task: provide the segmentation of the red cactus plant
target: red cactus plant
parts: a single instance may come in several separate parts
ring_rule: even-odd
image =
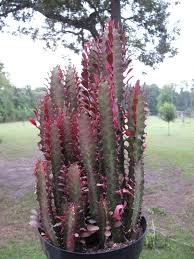
[[[37,162],[35,170],[36,182],[36,192],[39,205],[39,214],[34,213],[31,223],[40,229],[42,235],[55,245],[70,251],[87,251],[88,247],[95,249],[103,248],[115,243],[127,242],[138,237],[139,233],[144,180],[143,160],[145,117],[145,104],[143,95],[139,82],[128,90],[128,80],[131,70],[130,64],[131,60],[126,58],[125,38],[123,30],[110,21],[98,40],[93,40],[85,46],[82,57],[82,64],[83,68],[80,80],[74,67],[69,67],[65,73],[58,65],[52,72],[48,90],[36,111],[36,121],[31,117],[30,121],[39,129],[40,135],[39,147],[45,157]]]

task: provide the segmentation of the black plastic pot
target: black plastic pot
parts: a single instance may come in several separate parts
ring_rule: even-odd
[[[103,252],[90,253],[86,253],[70,252],[54,246],[50,243],[41,238],[41,243],[44,251],[48,259],[104,259],[102,258],[111,259],[138,259],[142,250],[146,231],[147,226],[146,221],[144,217],[142,217],[141,222],[141,223],[143,230],[143,235],[137,240],[128,246],[115,250]]]

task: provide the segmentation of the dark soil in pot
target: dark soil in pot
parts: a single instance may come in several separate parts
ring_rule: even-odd
[[[112,249],[104,251],[99,250],[98,252],[92,253],[86,253],[70,252],[54,246],[50,243],[42,238],[41,239],[41,243],[44,251],[48,259],[104,259],[102,258],[111,259],[138,259],[142,250],[146,231],[147,226],[146,221],[144,217],[142,217],[141,222],[141,226],[143,230],[143,233],[140,238],[139,238],[130,244],[115,250]]]

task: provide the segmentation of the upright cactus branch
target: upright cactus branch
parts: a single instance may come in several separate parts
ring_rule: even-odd
[[[77,109],[78,101],[77,97],[79,85],[79,81],[77,73],[74,67],[69,66],[65,76],[66,76],[65,83],[65,94],[66,106],[70,109],[68,110],[73,111]]]
[[[41,222],[49,238],[52,242],[54,245],[58,246],[59,244],[58,240],[57,239],[55,231],[54,231],[50,215],[49,214],[49,209],[48,192],[46,180],[46,174],[48,174],[47,170],[48,170],[47,164],[46,161],[37,161],[35,170],[35,174],[37,178],[36,191],[39,203],[40,208]]]
[[[43,152],[45,160],[37,162],[35,173],[37,181],[37,195],[40,211],[40,231],[52,244],[70,251],[86,251],[91,249],[111,247],[112,243],[122,243],[126,241],[134,241],[136,230],[141,227],[140,222],[144,180],[143,160],[145,117],[145,104],[143,94],[139,82],[128,91],[127,79],[125,74],[130,73],[131,68],[127,66],[131,61],[125,58],[126,51],[124,31],[116,25],[110,20],[98,39],[86,44],[82,57],[82,71],[80,80],[74,67],[69,67],[64,73],[59,66],[55,67],[51,73],[48,89],[36,112],[37,122],[31,118],[32,123],[40,130],[40,137],[39,148]]]
[[[141,210],[143,195],[144,177],[144,173],[142,160],[140,160],[135,166],[134,170],[135,180],[135,190],[133,207],[133,211],[131,221],[131,229],[133,230],[136,228],[139,218]]]
[[[140,88],[139,81],[137,81],[135,87],[131,89],[128,99],[128,135],[129,135],[128,139],[129,143],[128,148],[130,162],[129,167],[129,179],[134,190],[134,196],[131,196],[128,203],[129,205],[128,212],[125,216],[127,219],[127,229],[134,229],[136,225],[139,218],[141,209],[143,193],[144,179],[144,174],[142,158],[144,147],[144,137],[145,119],[145,115],[146,109],[143,94]]]
[[[116,193],[118,190],[119,185],[118,172],[117,164],[116,141],[116,137],[113,128],[112,107],[111,108],[112,105],[110,99],[110,93],[109,86],[107,82],[103,82],[100,84],[99,99],[99,107],[100,115],[101,129],[101,133],[103,153],[103,161],[107,184],[107,196],[109,204],[108,205],[111,211],[113,212],[118,202],[118,197]]]
[[[50,80],[50,90],[52,102],[55,107],[63,107],[64,103],[65,96],[64,87],[63,77],[63,73],[60,67],[61,66],[57,66],[52,70]]]
[[[66,105],[64,105],[63,112],[64,112],[63,125],[63,133],[62,146],[64,154],[65,160],[66,162],[71,161],[73,161],[73,139],[71,125],[71,115]]]
[[[98,199],[99,201],[97,190],[97,180],[96,165],[95,167],[96,161],[96,143],[97,139],[94,138],[97,137],[93,135],[93,134],[90,120],[87,114],[82,113],[80,114],[79,123],[79,132],[80,148],[84,166],[87,174],[87,179],[89,191],[88,193],[90,205],[91,214],[96,218],[96,217],[98,213]]]
[[[53,177],[54,185],[54,197],[56,209],[59,214],[61,213],[62,205],[62,198],[60,193],[58,189],[59,189],[59,185],[58,187],[59,182],[58,178],[62,164],[62,155],[61,150],[60,139],[59,130],[55,122],[51,125],[50,133],[51,135],[51,161]]]
[[[75,242],[76,236],[75,238],[76,222],[76,212],[77,208],[75,204],[74,203],[70,203],[68,207],[65,209],[67,209],[66,213],[66,217],[64,223],[64,247],[69,251],[74,251],[75,247]]]
[[[110,95],[110,91],[109,86],[107,82],[103,82],[100,84],[99,95],[99,102],[100,120],[101,130],[103,161],[103,168],[105,172],[107,185],[107,200],[108,204],[107,205],[109,209],[110,213],[114,214],[113,213],[117,205],[119,204],[120,198],[117,193],[119,190],[119,181],[118,164],[116,136],[114,130],[113,118],[112,109],[112,105]],[[113,230],[113,235],[114,241],[122,241],[123,238],[119,230]]]
[[[79,166],[76,164],[71,164],[68,169],[67,176],[67,185],[69,198],[70,202],[71,202],[75,203],[77,207],[79,206],[83,207],[80,205],[82,204],[81,189],[81,177],[80,179],[81,174]]]

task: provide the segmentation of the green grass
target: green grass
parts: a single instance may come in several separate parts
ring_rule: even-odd
[[[161,161],[168,163],[175,167],[179,168],[185,172],[189,173],[193,171],[194,165],[194,161],[193,157],[194,151],[194,139],[193,135],[194,129],[194,121],[187,120],[184,124],[179,120],[171,124],[171,136],[167,136],[167,123],[163,121],[156,117],[150,117],[147,121],[147,126],[146,130],[147,134],[147,139],[146,160],[149,166],[157,168],[159,167]],[[2,142],[0,144],[0,148],[1,156],[8,158],[17,158],[23,156],[28,156],[33,154],[36,149],[36,144],[38,140],[38,133],[37,129],[28,122],[23,123],[21,122],[16,122],[14,123],[10,123],[0,124],[0,138]]]
[[[0,147],[0,156],[1,158],[14,159],[18,158],[22,156],[26,156],[33,155],[36,149],[36,143],[38,140],[37,132],[38,133],[37,129],[28,122],[23,123],[21,122],[17,122],[13,123],[10,123],[0,124],[0,140],[1,138]]]
[[[17,241],[10,241],[9,245],[2,248],[0,248],[0,259],[46,259],[41,250],[40,245],[36,240],[32,240],[28,243],[24,242],[19,244],[18,243]]]
[[[0,192],[0,197],[4,200],[0,204],[0,212],[1,210],[0,219],[1,224],[0,255],[0,259],[34,259],[41,259],[45,258],[40,247],[38,240],[37,234],[35,234],[33,230],[29,225],[29,221],[30,213],[31,209],[36,207],[36,203],[34,194],[30,192],[23,197],[16,200],[12,198],[9,194],[9,190],[1,185]]]
[[[160,249],[150,250],[144,249],[142,256],[139,258],[144,259],[193,259],[192,251],[190,247],[190,249],[180,246],[176,244],[170,244],[172,245],[168,248],[164,249]]]
[[[152,117],[148,119],[146,131],[148,135],[147,134],[147,139],[146,162],[148,163],[148,167],[152,167],[156,169],[160,168],[161,161],[163,164],[170,165],[182,171],[187,175],[193,173],[194,169],[194,124],[194,120],[190,121],[190,119],[186,120],[184,124],[178,119],[174,122],[170,124],[170,128],[171,134],[169,137],[167,134],[167,123],[156,117]]]
[[[177,120],[171,124],[171,136],[167,136],[167,124],[156,117],[152,117],[148,119],[146,132],[148,133],[147,141],[146,160],[146,166],[147,170],[160,169],[161,165],[167,167],[170,165],[171,169],[183,171],[188,177],[193,172],[194,164],[194,121],[190,122],[188,121],[183,125],[181,121]],[[9,191],[1,186],[0,191],[0,221],[9,228],[1,229],[1,235],[4,239],[4,243],[0,247],[0,259],[44,259],[38,240],[31,229],[28,224],[30,211],[35,205],[34,195],[30,193],[16,201],[9,196]],[[25,124],[17,122],[17,123],[0,124],[0,139],[3,141],[0,144],[0,154],[1,158],[16,159],[22,156],[28,156],[32,155],[36,148],[36,143],[38,139],[36,128],[26,122]],[[173,237],[177,242],[170,241],[168,246],[162,249],[149,249],[145,248],[140,259],[192,259],[192,232],[188,232],[178,228]],[[158,217],[169,217],[167,216],[154,215],[157,219],[161,219]]]
[[[141,259],[193,259],[192,250],[193,252],[194,248],[192,241],[192,232],[190,231],[186,231],[181,227],[177,227],[177,229],[174,235],[172,236],[167,236],[165,237],[160,234],[160,238],[156,239],[155,240],[155,245],[156,246],[151,249],[147,247],[145,247],[141,256]]]

